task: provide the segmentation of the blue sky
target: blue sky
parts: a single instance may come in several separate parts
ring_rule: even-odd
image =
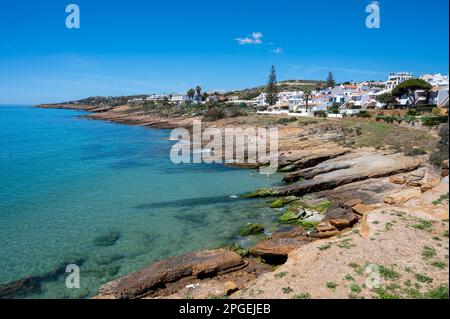
[[[449,4],[447,0],[380,0],[381,14],[381,29],[369,29],[365,27],[365,7],[371,2],[366,0],[278,1],[248,1],[242,0],[214,1],[86,0],[56,1],[2,0],[0,4],[0,104],[28,104],[71,100],[96,95],[115,95],[160,92],[183,92],[196,85],[201,85],[205,90],[245,88],[265,83],[271,64],[276,66],[279,79],[324,79],[330,70],[338,81],[355,80],[385,80],[389,71],[410,71],[417,75],[434,72],[448,73],[449,45]],[[81,13],[81,28],[69,30],[65,25],[65,7],[72,2],[80,6]],[[241,44],[236,39],[253,39],[252,43]]]

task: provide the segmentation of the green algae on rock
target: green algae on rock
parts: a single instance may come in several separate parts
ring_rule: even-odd
[[[264,226],[261,224],[251,224],[251,223],[244,226],[240,229],[239,234],[241,236],[247,236],[255,234],[262,233],[264,230]]]

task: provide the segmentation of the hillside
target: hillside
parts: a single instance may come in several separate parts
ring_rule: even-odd
[[[322,86],[326,83],[324,81],[310,80],[284,80],[286,81],[281,81],[276,84],[280,91],[287,90],[294,91],[298,91],[308,89],[312,90]],[[224,95],[229,96],[239,96],[239,99],[248,100],[253,98],[257,96],[263,91],[264,93],[265,85],[241,90],[236,90],[228,92]]]

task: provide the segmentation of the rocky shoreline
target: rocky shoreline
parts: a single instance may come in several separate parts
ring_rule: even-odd
[[[276,286],[277,276],[273,277],[274,265],[304,265],[302,258],[295,260],[302,249],[308,250],[326,240],[347,236],[361,241],[361,245],[372,244],[375,250],[380,243],[374,239],[374,227],[368,223],[372,216],[384,211],[402,211],[411,216],[434,222],[448,220],[448,160],[440,170],[428,164],[428,155],[407,156],[387,147],[383,149],[347,147],[341,143],[342,139],[358,135],[358,125],[344,130],[338,125],[320,122],[301,126],[279,126],[279,170],[285,173],[286,186],[257,191],[244,197],[267,197],[274,213],[281,213],[280,222],[287,225],[286,229],[272,234],[248,251],[223,249],[188,253],[156,262],[137,272],[103,285],[95,298],[199,298],[222,297],[251,298],[264,295],[265,298],[280,298],[289,297],[288,289],[281,295],[277,293],[256,295],[247,293],[253,286]],[[90,112],[86,118],[140,126],[160,128],[189,127],[193,118],[163,118],[130,111],[129,107],[91,106],[60,104],[56,105],[42,105],[37,107],[77,109]],[[239,119],[227,119],[213,123],[217,128],[239,123]],[[436,199],[447,194],[447,202],[435,203]],[[316,297],[327,297],[327,293],[318,294],[311,290]],[[402,250],[401,242],[393,249]],[[328,249],[318,250],[322,254]],[[266,278],[262,285],[261,278]]]

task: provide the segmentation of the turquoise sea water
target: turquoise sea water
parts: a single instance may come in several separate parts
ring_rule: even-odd
[[[219,165],[195,164],[176,165],[171,163],[169,153],[172,142],[167,139],[171,131],[136,127],[79,118],[83,113],[69,110],[38,109],[30,107],[4,107],[0,108],[0,285],[29,276],[47,276],[40,283],[40,288],[16,297],[49,298],[75,298],[92,296],[101,284],[139,269],[158,259],[198,249],[212,248],[244,241],[235,234],[247,222],[263,222],[269,231],[276,230],[276,217],[263,201],[238,199],[229,196],[252,191],[257,188],[276,185],[280,179],[276,177],[268,179],[254,171],[230,168]],[[65,274],[54,272],[63,265],[75,261],[81,265],[81,289],[66,289]],[[113,235],[119,240],[109,246],[99,245],[98,236]]]

